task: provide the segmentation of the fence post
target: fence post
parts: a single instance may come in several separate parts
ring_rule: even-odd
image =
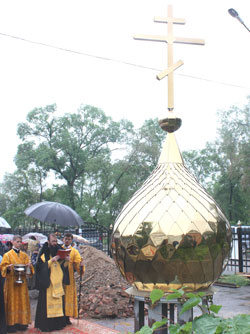
[[[239,262],[239,272],[243,272],[243,260],[242,243],[242,233],[241,224],[239,221],[238,223],[237,233],[238,237],[238,246]]]
[[[114,225],[110,224],[108,234],[108,254],[111,258],[112,256],[111,250],[110,248],[111,238],[113,231],[113,226]]]

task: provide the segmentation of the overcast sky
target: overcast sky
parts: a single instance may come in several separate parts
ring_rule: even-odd
[[[229,8],[235,8],[246,25],[250,28],[250,2],[246,0],[174,0],[170,2],[166,0],[18,0],[1,0],[0,5],[0,107],[1,115],[0,130],[1,150],[0,181],[5,172],[13,172],[15,168],[13,160],[19,142],[16,135],[17,123],[25,121],[27,113],[36,108],[56,103],[58,107],[58,115],[68,112],[75,112],[81,104],[90,104],[100,108],[115,120],[125,118],[131,120],[138,128],[146,119],[167,116],[167,77],[159,82],[155,76],[167,66],[167,44],[163,43],[133,40],[133,34],[166,35],[168,25],[153,22],[154,16],[167,16],[167,6],[172,3],[174,17],[186,19],[186,25],[174,25],[174,36],[179,37],[201,38],[206,40],[205,46],[174,44],[174,61],[183,60],[185,64],[175,72],[175,113],[183,119],[183,125],[176,135],[181,151],[188,149],[197,149],[203,147],[206,141],[212,140],[216,134],[216,110],[227,109],[232,105],[243,106],[246,102],[246,97],[250,92],[250,72],[249,68],[250,50],[250,33],[234,18],[227,13]]]

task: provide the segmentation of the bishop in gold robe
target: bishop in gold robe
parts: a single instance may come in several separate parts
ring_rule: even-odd
[[[70,323],[69,317],[78,318],[77,295],[76,283],[75,280],[74,273],[76,270],[79,274],[83,275],[85,270],[85,267],[81,258],[81,256],[79,252],[76,248],[72,247],[73,239],[73,235],[70,233],[66,233],[63,240],[65,249],[69,249],[71,250],[70,254],[69,267],[68,265],[69,272],[69,276],[70,284],[64,286],[65,296],[65,314],[67,318],[67,323],[71,324]]]
[[[31,317],[29,297],[27,283],[26,275],[22,275],[23,283],[16,283],[17,277],[14,270],[14,265],[18,264],[22,264],[29,268],[30,275],[34,274],[34,269],[29,259],[28,255],[20,250],[22,242],[22,236],[15,235],[12,242],[14,247],[4,255],[0,266],[1,270],[2,277],[5,277],[4,292],[5,311],[6,315],[7,331],[9,333],[13,333],[19,331],[25,331],[31,322]]]

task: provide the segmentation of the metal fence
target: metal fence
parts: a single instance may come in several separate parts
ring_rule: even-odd
[[[78,239],[76,237],[75,242],[79,244],[80,243],[92,246],[97,249],[101,250],[110,256],[110,252],[109,247],[111,231],[107,228],[101,225],[94,223],[86,223],[80,227],[76,228],[72,228],[53,225],[44,224],[40,227],[29,228],[20,226],[19,228],[9,230],[7,233],[17,234],[23,236],[29,233],[41,233],[47,236],[51,233],[56,233],[60,239],[65,233],[69,232],[78,236],[84,237],[85,241],[77,241]]]
[[[80,228],[72,229],[66,229],[61,226],[56,226],[43,224],[40,228],[27,228],[19,227],[19,228],[10,230],[8,233],[18,234],[23,236],[24,235],[31,232],[36,232],[41,233],[47,236],[51,233],[58,233],[59,237],[64,235],[64,233],[69,232],[73,234],[79,235],[87,240],[86,244],[88,244],[104,252],[108,255],[111,256],[110,248],[109,248],[111,233],[113,231],[101,225],[94,223],[86,223]],[[225,272],[243,272],[250,273],[250,226],[232,226],[232,248],[229,260],[225,270]]]
[[[225,271],[242,272],[249,273],[250,271],[250,226],[232,226],[232,232],[233,236],[232,241],[232,246],[231,255]]]

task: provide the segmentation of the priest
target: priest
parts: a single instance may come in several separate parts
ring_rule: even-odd
[[[63,244],[64,249],[70,250],[69,271],[69,275],[70,283],[69,285],[65,285],[64,289],[65,291],[65,314],[67,318],[66,320],[68,324],[71,324],[70,319],[70,317],[76,318],[78,317],[77,296],[76,282],[75,281],[74,273],[76,270],[79,274],[83,275],[85,269],[84,264],[81,258],[79,251],[72,246],[73,240],[73,235],[70,233],[66,233],[63,240],[64,244],[64,246]]]
[[[59,249],[63,248],[57,244],[57,236],[54,234],[49,234],[48,241],[44,244],[39,253],[36,268],[37,287],[39,291],[38,301],[35,319],[35,327],[44,332],[48,332],[62,329],[67,325],[65,313],[64,292],[64,286],[69,285],[69,274],[68,270],[69,256],[62,260],[61,260],[59,255],[57,255]]]
[[[20,283],[16,283],[17,277],[15,273],[14,266],[18,264],[26,266],[26,272],[31,275],[34,273],[34,269],[29,259],[28,255],[20,250],[22,243],[22,237],[18,235],[14,235],[12,242],[13,246],[11,250],[4,254],[0,267],[2,276],[5,278],[4,289],[4,296],[7,330],[8,333],[14,333],[18,331],[25,331],[31,322],[31,317],[29,297],[27,283],[26,275],[22,275],[21,279],[24,281]]]

